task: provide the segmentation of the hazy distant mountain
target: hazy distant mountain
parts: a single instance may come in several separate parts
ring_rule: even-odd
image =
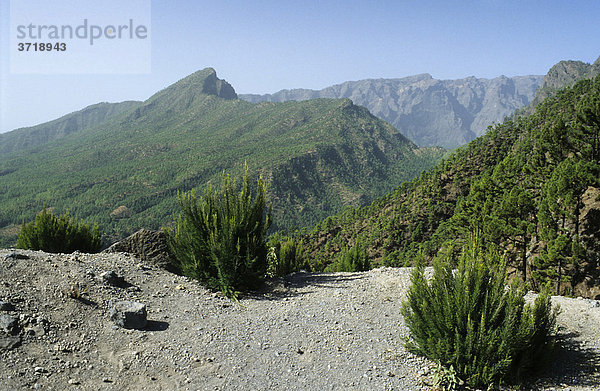
[[[429,73],[397,79],[371,79],[347,82],[320,90],[297,89],[280,91],[271,95],[239,94],[240,98],[251,102],[301,100],[320,98],[350,98],[355,104],[367,107],[373,114],[395,126],[404,135],[421,146],[432,146],[436,145],[452,148],[462,145],[485,133],[488,126],[500,122],[516,110],[529,104],[543,80],[543,76],[519,76],[510,78],[503,76],[492,79],[480,79],[473,77],[455,80],[435,80]]]
[[[433,165],[444,152],[441,148],[420,148],[400,134],[398,130],[347,99],[320,99],[296,102],[254,104],[238,99],[233,87],[218,77],[212,68],[197,72],[158,92],[144,102],[132,103],[126,111],[124,106],[94,106],[46,124],[6,133],[6,141],[23,134],[35,148],[13,148],[13,152],[0,154],[0,244],[12,244],[21,222],[31,220],[45,204],[61,214],[67,210],[78,217],[96,220],[104,231],[117,237],[131,233],[142,227],[157,229],[169,223],[177,209],[177,192],[219,183],[224,171],[238,177],[246,161],[254,175],[262,174],[267,185],[269,201],[273,202],[274,223],[280,228],[306,226],[339,211],[346,205],[363,205],[384,194]],[[97,107],[123,109],[120,113],[97,112]]]

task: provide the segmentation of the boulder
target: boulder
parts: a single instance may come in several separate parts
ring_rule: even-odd
[[[108,248],[103,252],[125,252],[133,255],[145,262],[150,263],[168,270],[172,270],[171,263],[172,256],[169,250],[165,233],[160,231],[154,231],[145,229],[141,229],[125,239],[114,244]]]
[[[14,348],[19,346],[21,342],[21,338],[18,336],[0,336],[0,349],[5,350],[10,350]]]
[[[3,332],[7,334],[11,334],[13,335],[18,334],[18,319],[10,315],[5,314],[1,314],[3,315],[0,315],[0,332]]]
[[[117,326],[129,329],[142,329],[146,327],[147,323],[147,314],[146,305],[142,303],[133,301],[120,301],[110,305],[110,317]]]
[[[124,278],[116,274],[116,272],[112,271],[107,271],[103,273],[100,276],[101,281],[107,284],[118,287],[124,287],[126,284]]]
[[[29,259],[29,256],[24,254],[21,254],[17,252],[12,252],[5,256],[5,260],[11,259],[15,260],[20,259]]]

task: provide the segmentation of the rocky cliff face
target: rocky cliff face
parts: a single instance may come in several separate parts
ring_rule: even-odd
[[[427,73],[398,79],[375,79],[347,82],[317,91],[304,89],[283,90],[271,95],[240,95],[240,98],[252,102],[270,101],[279,102],[290,100],[303,100],[319,98],[350,98],[355,104],[367,107],[373,114],[395,126],[407,137],[422,147],[438,145],[448,148],[454,148],[464,144],[485,133],[489,125],[500,122],[516,110],[529,104],[543,80],[543,76],[520,76],[510,78],[503,76],[492,79],[480,79],[473,77],[456,80],[437,80]]]
[[[233,87],[229,83],[224,80],[217,78],[217,75],[214,69],[208,68],[204,70],[199,72],[202,75],[206,75],[203,80],[202,87],[202,93],[210,95],[215,95],[220,97],[224,99],[237,99],[237,95]]]
[[[581,202],[582,206],[579,217],[580,237],[585,244],[596,257],[596,259],[600,259],[600,189],[590,185],[581,198]],[[577,296],[600,299],[600,266],[598,262],[591,262],[587,259],[581,266],[582,272],[585,276],[582,281],[573,287],[574,295]]]
[[[561,61],[552,67],[544,78],[542,83],[530,105],[524,113],[529,114],[533,112],[536,105],[562,88],[573,85],[577,81],[583,79],[590,79],[600,74],[600,56],[592,65],[579,61]]]

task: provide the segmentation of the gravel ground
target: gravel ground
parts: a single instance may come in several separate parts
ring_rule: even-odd
[[[430,390],[434,365],[405,351],[401,338],[408,334],[400,313],[401,302],[409,285],[409,269],[381,268],[362,273],[298,273],[269,283],[264,292],[243,298],[238,304],[204,289],[195,282],[146,264],[126,254],[56,254],[19,250],[0,250],[0,301],[11,303],[16,308],[0,312],[18,319],[21,345],[0,349],[0,389],[87,390]],[[596,301],[558,297],[554,299],[563,309],[559,319],[561,342],[553,364],[546,373],[523,389],[566,390],[600,390],[600,308]],[[110,302],[119,300],[137,300],[147,305],[149,323],[145,330],[130,330],[116,327],[109,317]],[[127,282],[119,288],[100,280],[100,274],[112,270]],[[76,282],[90,288],[82,300],[71,299],[68,293]]]

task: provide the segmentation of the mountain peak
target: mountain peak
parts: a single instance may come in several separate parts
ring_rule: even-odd
[[[161,101],[167,101],[169,105],[179,106],[180,109],[187,107],[198,98],[208,95],[216,96],[225,99],[230,100],[237,99],[237,95],[233,87],[226,81],[218,78],[216,72],[213,68],[205,68],[183,78],[171,85],[155,94],[146,101],[147,103]]]
[[[233,87],[226,81],[218,78],[216,72],[213,68],[209,67],[198,71],[182,79],[173,85],[197,87],[200,89],[200,92],[208,95],[215,95],[225,99],[237,99],[237,95]]]
[[[565,60],[559,62],[551,67],[544,79],[542,86],[536,93],[535,97],[528,108],[525,110],[525,114],[531,114],[537,105],[560,89],[572,85],[579,80],[584,79],[590,79],[600,74],[600,57],[592,64],[586,63],[581,61]]]

